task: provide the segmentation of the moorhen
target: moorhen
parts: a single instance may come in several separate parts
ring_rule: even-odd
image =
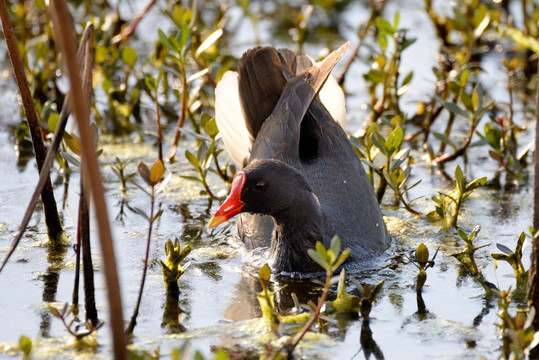
[[[344,119],[344,94],[333,78],[325,84],[334,66],[348,47],[348,43],[331,54],[322,62],[314,64],[308,56],[283,49],[277,50],[270,47],[257,47],[246,52],[240,60],[239,73],[228,71],[216,87],[216,121],[226,148],[237,165],[242,168],[233,178],[230,195],[210,220],[208,227],[214,227],[238,214],[237,234],[247,248],[269,247],[270,264],[275,272],[316,272],[322,270],[306,253],[320,240],[327,248],[334,234],[340,236],[343,248],[351,249],[348,261],[356,261],[379,255],[389,245],[389,238],[379,206],[362,165],[344,131],[334,118]]]

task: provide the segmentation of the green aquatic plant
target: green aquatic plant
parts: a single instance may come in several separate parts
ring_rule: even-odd
[[[480,249],[489,246],[489,244],[485,244],[478,247],[476,247],[473,243],[478,233],[480,232],[481,228],[480,226],[476,226],[468,236],[461,228],[457,228],[458,235],[465,243],[465,247],[463,251],[453,255],[471,274],[480,276],[481,272],[475,260],[475,252]]]
[[[162,325],[173,331],[185,331],[185,328],[180,324],[181,318],[183,313],[179,305],[179,298],[180,292],[178,282],[180,277],[185,271],[189,264],[181,265],[192,250],[192,245],[190,244],[181,249],[178,238],[174,243],[169,239],[165,244],[165,250],[167,258],[164,262],[160,261],[166,290],[166,299],[164,307]]]
[[[317,242],[315,249],[308,249],[308,255],[326,271],[326,280],[323,284],[323,289],[322,294],[318,299],[316,306],[305,324],[296,336],[287,340],[283,345],[278,348],[268,347],[268,356],[272,359],[290,357],[299,343],[314,324],[319,318],[330,291],[332,284],[336,279],[332,278],[334,273],[344,262],[349,255],[350,250],[346,249],[341,252],[341,241],[337,235],[332,238],[329,250],[321,242]],[[273,294],[266,292],[264,295],[264,304],[267,320],[276,325],[276,315],[274,315]],[[264,281],[269,281],[269,267],[260,272],[264,276]]]
[[[417,276],[416,287],[416,292],[421,293],[423,287],[426,281],[427,277],[426,270],[434,266],[435,264],[435,259],[438,253],[439,248],[437,249],[432,258],[429,261],[429,252],[427,246],[420,242],[415,252],[415,258],[412,263],[420,270]]]
[[[328,301],[326,304],[325,311],[326,314],[339,313],[359,313],[360,305],[362,298],[358,297],[359,296],[349,294],[346,289],[346,272],[343,268],[339,276],[339,280],[337,288],[337,295],[336,299],[332,301]],[[364,287],[360,286],[362,289]]]
[[[205,134],[195,134],[191,133],[199,142],[199,146],[196,155],[189,150],[185,150],[185,156],[189,162],[194,168],[196,172],[196,176],[186,175],[181,175],[182,178],[200,183],[205,188],[201,192],[202,195],[206,195],[212,198],[219,198],[212,191],[208,183],[208,177],[210,173],[217,174],[224,182],[229,182],[236,170],[234,166],[228,163],[221,167],[219,163],[219,154],[224,150],[218,146],[221,141],[218,137],[218,130],[215,119],[204,113],[201,117],[200,124],[201,128],[204,129]]]
[[[478,178],[466,184],[466,178],[459,165],[457,165],[454,176],[455,180],[455,189],[448,193],[444,193],[439,191],[437,196],[433,196],[432,199],[435,203],[435,211],[428,215],[433,216],[437,216],[443,220],[445,226],[450,226],[457,227],[458,218],[464,199],[470,195],[473,191],[486,184],[486,177]]]
[[[406,210],[415,215],[419,215],[419,212],[413,209],[406,198],[409,191],[421,182],[420,180],[408,186],[408,180],[411,174],[410,157],[410,149],[402,149],[404,132],[398,124],[393,131],[386,138],[379,132],[377,123],[372,123],[363,138],[350,137],[352,143],[357,154],[364,164],[368,166],[367,176],[375,191],[378,201],[381,202],[388,186],[393,190],[399,203],[402,203]],[[376,188],[374,174],[378,176],[379,181]]]
[[[502,345],[501,347],[502,357],[506,359],[520,359],[533,358],[530,353],[539,343],[539,332],[535,332],[533,324],[535,313],[535,308],[531,307],[529,311],[517,309],[516,315],[511,315],[510,309],[511,299],[511,288],[507,291],[501,291],[498,303],[499,310],[498,315],[501,321],[498,325],[502,333]]]
[[[433,134],[441,143],[440,151],[441,155],[432,160],[435,165],[439,165],[457,158],[465,154],[467,149],[472,143],[472,139],[481,120],[485,113],[494,105],[494,101],[489,101],[481,84],[477,84],[470,92],[465,89],[470,75],[470,70],[466,69],[460,73],[458,81],[452,81],[448,83],[449,90],[454,94],[453,101],[447,101],[443,102],[443,106],[450,112],[450,119],[443,134],[434,132]],[[465,118],[469,123],[469,130],[463,142],[459,145],[455,144],[450,138],[452,126],[454,118]],[[444,152],[447,145],[453,148],[453,152]]]
[[[146,214],[142,209],[135,208],[136,212],[147,220],[149,228],[147,238],[145,256],[143,264],[142,278],[136,303],[130,320],[126,330],[127,335],[131,336],[135,327],[143,292],[148,267],[151,237],[154,222],[163,214],[161,209],[154,214],[155,197],[163,188],[167,181],[163,181],[165,169],[163,162],[159,159],[152,165],[151,170],[143,163],[139,163],[138,170],[140,175],[144,181],[150,188],[149,194],[143,187],[139,187],[150,196],[150,213]],[[160,186],[157,185],[161,182]]]
[[[362,284],[351,278],[353,282],[360,294],[360,299],[359,310],[362,317],[366,320],[368,319],[373,306],[375,302],[380,294],[386,279],[381,280],[377,285]]]
[[[19,348],[23,355],[23,359],[26,360],[30,360],[31,358],[31,354],[33,346],[32,340],[26,336],[21,336],[19,340]]]
[[[518,238],[516,247],[514,251],[513,251],[506,246],[502,244],[497,243],[496,245],[499,250],[504,253],[494,253],[490,255],[495,259],[495,266],[497,267],[499,261],[504,261],[508,263],[513,269],[515,275],[516,283],[516,289],[523,291],[526,289],[526,285],[528,280],[528,271],[526,271],[522,262],[523,251],[525,247],[526,239],[526,235],[523,231]]]
[[[400,98],[406,91],[413,77],[413,72],[408,72],[402,81],[400,81],[401,70],[400,65],[403,52],[416,41],[416,39],[407,37],[407,31],[399,27],[400,17],[400,13],[396,11],[392,23],[381,17],[375,18],[376,34],[376,45],[377,49],[373,51],[371,69],[364,76],[367,83],[367,87],[370,99],[370,113],[369,118],[365,122],[364,129],[366,130],[370,124],[377,121],[387,114],[389,118],[394,116],[398,118],[402,124],[405,117],[400,108]],[[390,41],[392,46],[389,46]]]
[[[121,186],[121,190],[124,194],[125,193],[127,189],[127,182],[131,180],[136,174],[136,172],[126,173],[126,167],[129,163],[131,159],[122,160],[117,157],[115,157],[115,162],[112,166],[113,171],[117,176],[120,181]]]

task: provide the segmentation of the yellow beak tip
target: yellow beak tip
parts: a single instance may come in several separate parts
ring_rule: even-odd
[[[224,216],[213,216],[208,223],[207,227],[210,228],[212,228],[226,221],[228,219]]]

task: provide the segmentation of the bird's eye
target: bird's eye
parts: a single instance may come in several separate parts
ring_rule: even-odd
[[[260,181],[258,182],[257,182],[254,188],[255,190],[260,192],[265,190],[266,188],[266,182],[264,181]]]

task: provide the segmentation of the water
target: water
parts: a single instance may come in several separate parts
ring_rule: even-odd
[[[385,285],[378,301],[373,308],[368,326],[362,319],[341,319],[319,335],[310,335],[297,350],[297,354],[309,359],[362,359],[368,351],[383,353],[386,359],[425,359],[498,358],[500,343],[496,302],[485,298],[483,289],[471,277],[461,274],[457,260],[450,255],[459,252],[463,244],[454,231],[446,231],[422,218],[414,218],[404,210],[390,208],[388,199],[383,210],[394,243],[383,256],[349,270],[349,274],[371,285],[385,278]],[[152,352],[158,348],[164,357],[187,340],[192,348],[210,356],[210,346],[240,346],[261,349],[269,337],[256,318],[262,315],[253,292],[259,290],[257,271],[264,258],[247,253],[229,238],[233,229],[221,227],[210,234],[204,224],[218,204],[211,204],[199,194],[199,185],[179,179],[191,168],[180,154],[178,163],[168,169],[174,175],[165,192],[158,197],[157,208],[164,212],[155,225],[151,244],[149,272],[135,332],[134,347]],[[73,351],[72,340],[59,320],[52,317],[47,308],[48,304],[58,307],[70,302],[74,278],[74,251],[69,247],[63,254],[51,254],[48,250],[42,212],[38,208],[17,251],[0,276],[0,317],[4,326],[0,327],[0,358],[18,358],[15,348],[20,336],[25,335],[34,340],[33,357],[38,359],[111,358],[110,332],[106,324],[97,334],[97,346]],[[125,197],[111,168],[114,158],[132,159],[127,172],[135,172],[139,160],[151,165],[157,153],[150,137],[144,142],[102,138],[102,170],[116,250],[125,318],[131,315],[139,285],[148,224],[133,208],[149,209],[149,197],[131,184]],[[477,252],[476,259],[486,278],[502,290],[514,286],[513,272],[509,265],[501,262],[496,270],[490,252],[498,252],[496,242],[514,249],[518,235],[532,224],[532,186],[526,185],[512,190],[479,189],[465,202],[459,224],[467,233],[476,225],[483,226],[475,245],[490,244]],[[24,166],[16,157],[11,127],[19,123],[13,79],[7,78],[1,80],[0,145],[0,255],[9,249],[37,180],[37,171],[32,159]],[[398,1],[387,5],[386,17],[391,19],[396,8],[401,10],[401,24],[410,28],[410,36],[421,38],[403,59],[403,73],[413,69],[416,75],[406,99],[410,107],[433,88],[433,77],[429,70],[436,60],[430,49],[439,47],[420,5],[405,7]],[[166,293],[158,260],[165,260],[164,246],[165,240],[179,238],[183,246],[192,243],[195,250],[189,255],[190,266],[180,280],[180,306],[185,313],[180,321],[186,332],[174,333],[161,326]],[[415,153],[416,161],[410,183],[422,178],[422,183],[411,191],[411,198],[422,197],[412,205],[424,215],[435,208],[430,198],[439,191],[449,191],[452,185]],[[62,183],[62,176],[52,171],[55,193],[69,240],[75,240],[79,185],[78,171],[71,173],[68,186]],[[350,77],[361,81],[347,81],[349,122],[346,130],[355,131],[366,115],[361,105],[365,100],[361,75],[367,68],[357,61],[350,71]],[[289,285],[277,293],[277,307],[284,311],[292,308],[291,292],[296,292],[301,302],[314,301],[320,294],[320,288],[309,281],[273,277],[274,287]],[[427,270],[428,276],[421,303],[415,292],[416,268],[407,257],[423,241],[432,253],[439,248],[435,267]],[[469,150],[466,163],[459,162],[470,178],[493,177],[497,166],[486,158],[484,149]],[[93,249],[96,274],[96,299],[100,319],[108,320],[106,296],[98,242],[94,241]],[[484,62],[496,94],[505,101],[498,59],[490,57]],[[354,3],[344,17],[342,32],[352,37],[363,3]],[[253,44],[252,31],[241,31],[234,41],[233,53],[237,55]],[[263,43],[272,43],[265,22],[260,24]],[[195,148],[192,138],[183,138],[180,150]],[[531,128],[518,142],[524,146],[531,138]],[[214,189],[226,190],[219,180],[210,179]],[[315,55],[322,48],[311,43],[306,49]],[[238,20],[242,30],[252,26],[248,20]],[[525,267],[529,266],[529,249],[525,249]],[[451,163],[446,170],[451,175],[457,163]],[[92,234],[96,240],[96,222],[92,220]],[[521,115],[516,121],[525,122]],[[415,58],[410,52],[422,55]]]

